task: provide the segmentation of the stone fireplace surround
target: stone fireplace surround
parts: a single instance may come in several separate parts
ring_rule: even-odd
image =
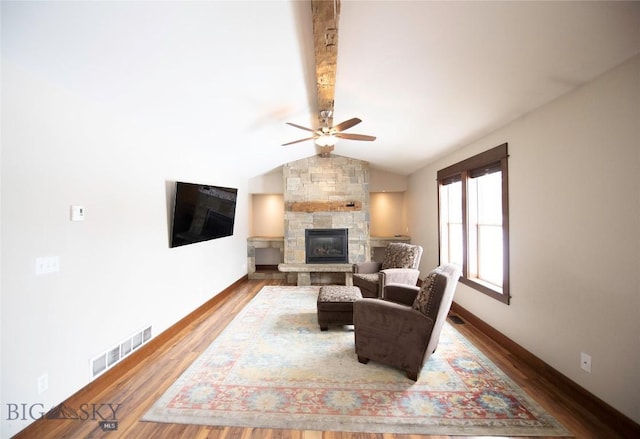
[[[305,230],[310,229],[320,229],[343,228],[348,230],[348,263],[359,263],[368,260],[370,255],[369,232],[369,163],[336,155],[326,157],[314,156],[285,164],[283,168],[285,212],[284,216],[284,263],[294,264],[306,262],[305,247]]]

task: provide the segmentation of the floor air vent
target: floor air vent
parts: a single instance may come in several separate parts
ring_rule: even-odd
[[[457,324],[465,324],[464,320],[459,317],[460,316],[452,315],[454,316],[449,316],[449,320],[450,319],[452,323]]]
[[[152,335],[152,327],[150,326],[136,332],[115,346],[114,346],[90,360],[90,369],[91,379],[93,379],[100,375],[123,359],[151,339]]]

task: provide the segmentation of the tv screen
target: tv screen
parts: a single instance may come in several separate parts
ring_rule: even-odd
[[[233,235],[237,193],[237,189],[224,187],[181,182],[176,182],[176,189],[175,202],[171,238],[171,248],[184,245]]]

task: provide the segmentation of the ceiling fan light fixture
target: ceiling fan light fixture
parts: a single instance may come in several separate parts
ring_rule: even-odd
[[[328,134],[323,134],[321,135],[315,139],[315,143],[319,146],[324,147],[331,146],[335,146],[335,143],[336,145],[338,139],[334,135]]]

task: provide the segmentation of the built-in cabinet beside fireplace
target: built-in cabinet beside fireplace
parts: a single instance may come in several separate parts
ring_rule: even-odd
[[[247,270],[249,279],[285,279],[286,275],[278,271],[277,266],[284,261],[284,237],[253,236],[247,239]]]

